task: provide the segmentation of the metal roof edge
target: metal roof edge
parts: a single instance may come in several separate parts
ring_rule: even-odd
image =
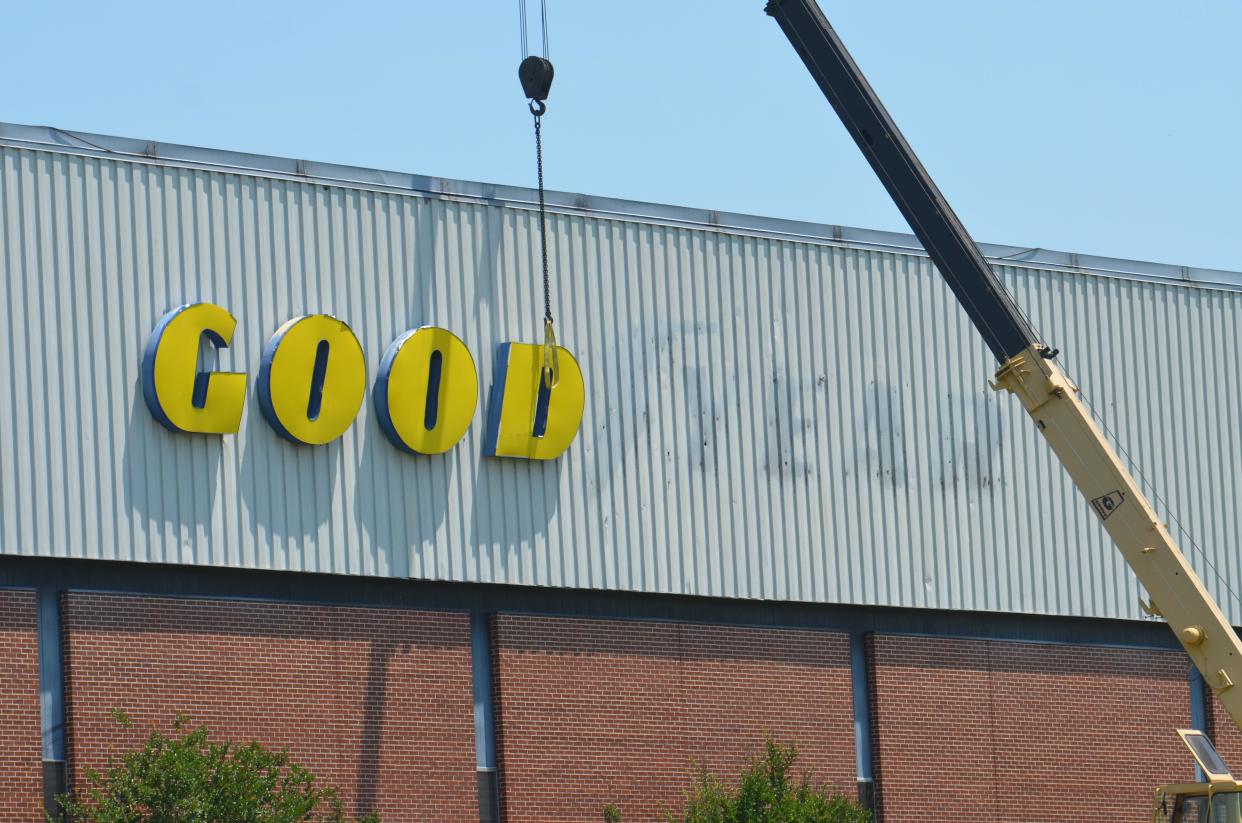
[[[526,187],[493,184],[216,149],[0,122],[0,145],[249,174],[303,181],[426,195],[452,197],[531,208],[537,203],[537,191]],[[554,209],[791,239],[926,255],[914,234],[851,227],[549,190],[546,201]],[[1242,290],[1242,272],[1066,252],[1042,248],[980,243],[983,253],[992,263],[1030,266],[1195,286]]]

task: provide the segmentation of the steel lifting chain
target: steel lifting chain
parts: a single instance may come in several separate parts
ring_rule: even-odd
[[[546,100],[554,75],[553,65],[547,57],[548,51],[546,0],[541,2],[544,56],[533,56],[528,53],[526,35],[526,17],[525,0],[519,0],[523,58],[519,68],[519,79],[529,103],[529,108],[534,120],[541,256],[544,305],[544,333],[542,373],[544,386],[550,389],[559,382],[559,367],[551,301],[551,291],[547,241],[547,222],[542,150],[541,118],[546,112]]]
[[[539,206],[540,236],[544,306],[543,378],[545,386],[550,389],[559,382],[559,367],[552,309],[547,241],[546,203],[542,157],[541,118],[547,107],[542,101],[531,100],[530,107],[534,120]]]

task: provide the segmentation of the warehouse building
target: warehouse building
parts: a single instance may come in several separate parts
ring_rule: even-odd
[[[350,813],[379,812],[384,821],[596,821],[614,803],[627,821],[655,820],[678,805],[698,765],[727,777],[768,738],[796,742],[815,779],[876,805],[881,820],[1142,818],[1156,784],[1195,775],[1173,729],[1202,726],[1237,765],[1242,744],[1163,624],[1142,614],[1139,586],[1015,402],[987,388],[993,360],[911,236],[566,194],[552,194],[551,248],[558,335],[582,373],[582,424],[555,460],[497,456],[518,344],[543,339],[535,193],[523,189],[0,124],[0,591],[0,821],[40,821],[46,798],[106,762],[110,748],[184,712],[222,735],[284,747],[343,792]],[[1242,579],[1237,381],[1224,374],[1242,359],[1242,274],[991,245],[983,249],[1149,483],[1194,565],[1236,625]],[[433,404],[427,387],[403,395],[389,351],[425,325],[447,330],[462,346],[434,380],[473,374],[425,411],[427,433],[456,419],[465,431],[440,454],[411,454],[392,403]],[[302,318],[322,315],[357,343],[366,378],[333,360],[350,345],[306,347],[296,427],[282,411],[278,352]],[[236,320],[207,347],[195,332],[180,413],[167,408],[160,354],[196,310]],[[337,414],[343,433],[315,446],[315,435]],[[543,404],[550,422],[565,411],[558,387]],[[115,729],[113,707],[138,721],[130,733]]]

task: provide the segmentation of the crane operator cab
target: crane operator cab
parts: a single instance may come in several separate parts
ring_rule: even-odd
[[[1200,783],[1166,785],[1156,789],[1152,823],[1242,823],[1242,783],[1235,780],[1217,751],[1203,732],[1195,730],[1178,730],[1179,735],[1187,746],[1206,779]]]

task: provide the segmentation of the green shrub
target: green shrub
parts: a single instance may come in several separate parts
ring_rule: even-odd
[[[667,816],[670,823],[870,823],[871,814],[843,795],[812,784],[809,774],[792,775],[797,753],[795,745],[782,746],[769,739],[762,757],[753,759],[742,773],[736,789],[728,788],[712,775],[702,772],[687,798],[685,813]]]
[[[105,771],[85,770],[85,787],[60,798],[61,806],[74,823],[336,823],[347,821],[335,788],[316,786],[316,778],[306,769],[291,761],[287,752],[272,752],[255,741],[246,745],[212,742],[206,725],[190,729],[188,718],[179,715],[174,721],[172,736],[153,730],[142,747],[111,757]],[[133,726],[128,717],[114,709],[113,716],[123,728]],[[378,817],[371,815],[358,823],[378,823]]]

